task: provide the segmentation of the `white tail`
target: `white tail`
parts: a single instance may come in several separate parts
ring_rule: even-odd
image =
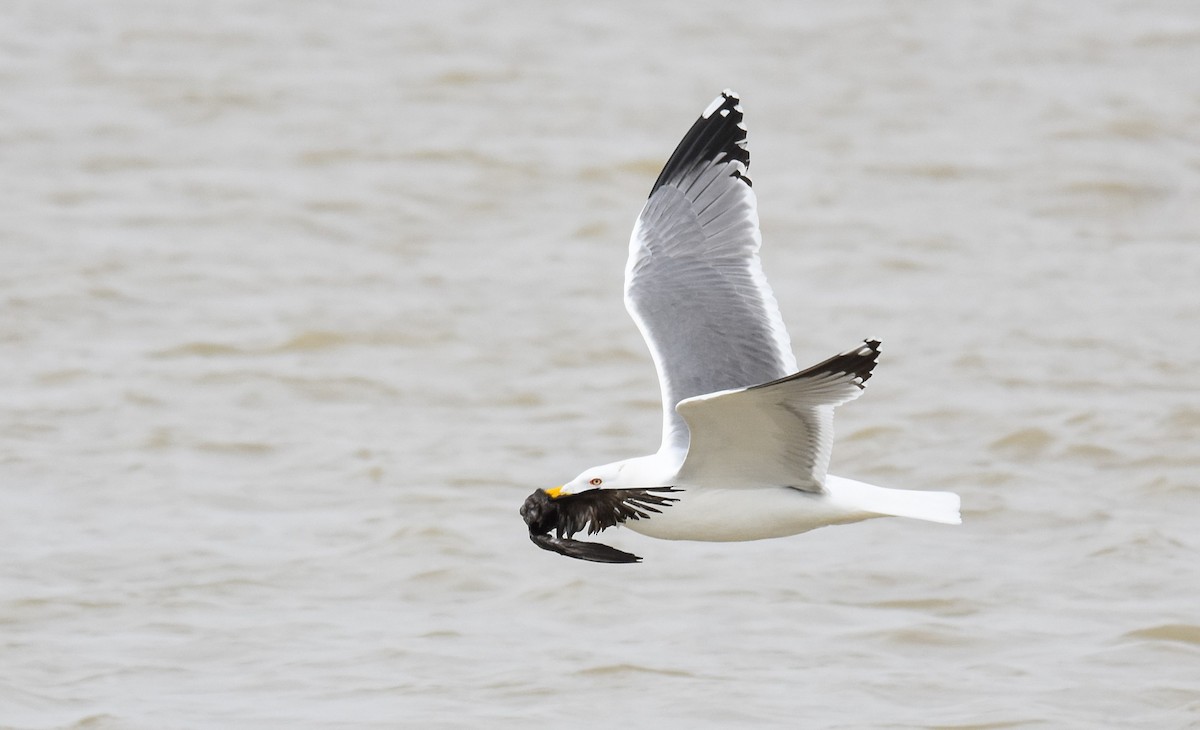
[[[898,516],[946,524],[961,524],[960,506],[961,500],[957,494],[949,492],[921,491],[889,489],[828,474],[825,486],[832,500],[845,506],[875,515]]]

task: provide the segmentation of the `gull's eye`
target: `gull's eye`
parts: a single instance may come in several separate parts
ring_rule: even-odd
[[[593,486],[597,486],[601,485],[603,480],[597,477],[598,478],[592,478],[588,483]]]

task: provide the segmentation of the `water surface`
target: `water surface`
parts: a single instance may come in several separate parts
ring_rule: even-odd
[[[0,21],[0,529],[0,726],[16,728],[635,727],[1188,727],[1200,723],[1197,500],[1200,489],[1200,205],[1200,15],[1190,3],[739,3],[561,5],[471,2],[302,6],[282,2],[120,3],[17,3]],[[659,398],[649,358],[619,299],[628,231],[659,167],[693,118],[725,86],[744,97],[765,239],[764,259],[802,363],[816,362],[870,335],[884,340],[884,356],[866,396],[840,410],[834,472],[891,486],[957,490],[964,499],[963,527],[884,520],[740,546],[658,542],[620,531],[610,541],[647,559],[641,566],[590,565],[535,550],[515,511],[533,488],[561,483],[585,467],[656,448]]]

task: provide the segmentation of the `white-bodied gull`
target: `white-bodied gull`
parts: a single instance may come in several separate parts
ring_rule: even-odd
[[[681,141],[658,177],[634,227],[625,274],[625,305],[646,341],[659,376],[663,410],[663,438],[658,452],[588,469],[562,487],[534,492],[521,509],[534,543],[546,549],[597,562],[636,562],[640,558],[604,545],[569,539],[586,528],[590,535],[620,523],[646,536],[672,540],[741,541],[788,536],[821,527],[883,516],[899,516],[950,524],[960,524],[959,497],[953,493],[888,489],[826,473],[831,453],[833,408],[860,395],[877,361],[880,342],[871,340],[800,372],[776,301],[763,273],[758,253],[761,243],[755,197],[748,174],[749,156],[738,95],[726,90],[708,106]]]

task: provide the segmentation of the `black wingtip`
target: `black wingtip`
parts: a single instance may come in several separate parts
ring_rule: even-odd
[[[839,354],[809,369],[809,371],[820,371],[832,373],[848,373],[857,379],[855,383],[859,388],[865,388],[865,384],[871,377],[879,359],[881,342],[875,339],[864,339],[863,344]]]
[[[750,390],[770,387],[783,382],[803,379],[826,374],[852,376],[854,385],[861,389],[865,389],[865,384],[869,380],[878,361],[881,341],[873,339],[865,339],[863,344],[832,357],[822,362],[791,375],[760,385],[750,386]]]
[[[861,379],[858,386],[865,387],[865,382],[872,377],[874,368],[878,363],[881,345],[881,341],[874,339],[864,339],[864,345],[842,354],[853,359],[859,364],[858,369],[851,370]]]
[[[722,114],[733,113],[738,115],[737,122],[741,120],[740,98],[738,94],[730,89],[725,89],[713,100],[701,115],[700,119],[709,119],[715,114]]]
[[[698,164],[714,162],[718,160],[734,162],[729,173],[751,187],[752,182],[748,174],[750,158],[746,143],[747,131],[743,123],[743,113],[738,94],[727,89],[714,99],[685,135],[668,160],[651,189],[651,196],[659,187],[670,183],[689,172]]]

